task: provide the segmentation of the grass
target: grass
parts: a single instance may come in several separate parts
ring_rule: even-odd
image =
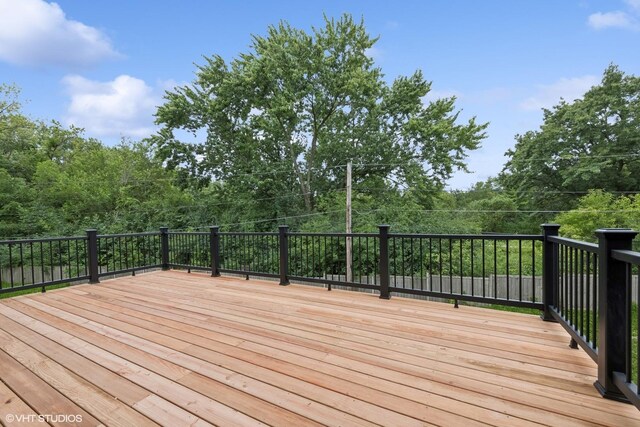
[[[25,289],[21,289],[11,292],[4,293],[0,294],[0,299],[15,297],[17,296],[41,292],[41,287],[34,287],[36,288]],[[62,283],[64,284],[59,284],[47,286],[46,287],[47,290],[57,289],[64,288],[71,285],[68,283]],[[2,288],[4,289],[4,285]]]
[[[487,307],[494,310],[513,312],[534,315],[539,315],[541,311],[537,309],[533,308],[516,307],[492,304]]]

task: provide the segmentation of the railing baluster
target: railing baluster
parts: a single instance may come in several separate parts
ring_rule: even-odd
[[[531,254],[532,276],[531,286],[532,302],[536,303],[536,274],[535,253],[536,241],[532,239],[531,244],[532,250]]]
[[[35,274],[34,268],[35,269],[34,263],[33,246],[33,242],[30,242],[30,254],[31,266],[30,264],[31,270],[31,283],[34,284],[36,283]],[[77,242],[76,240],[76,244],[77,246]],[[1,279],[0,282],[1,284]],[[1,266],[0,268],[1,270]]]
[[[493,298],[498,298],[498,281],[497,254],[497,240],[493,240],[494,256],[494,263],[493,267],[494,283],[494,291]]]
[[[40,263],[41,269],[40,267],[41,273],[41,282],[46,282],[45,277],[45,267],[44,254],[44,250],[43,248],[44,246],[42,241],[40,241]]]
[[[632,306],[632,301],[631,297],[632,293],[631,280],[631,264],[626,264],[625,267],[626,278],[625,283],[625,306],[624,308],[625,324],[625,378],[627,383],[631,383],[632,373]]]
[[[453,295],[453,238],[449,238],[449,293]],[[456,299],[456,305],[458,301]]]
[[[485,298],[486,296],[486,277],[485,256],[485,240],[484,237],[481,241],[482,251],[482,297]]]
[[[509,271],[510,267],[509,258],[509,240],[505,238],[506,265],[505,270],[506,268],[506,299],[510,301],[510,288]]]
[[[20,264],[21,274],[21,285],[24,286],[25,286],[24,275],[24,262],[23,251],[23,247],[22,243],[19,243]]]
[[[593,341],[591,336],[590,317],[593,307],[591,303],[591,254],[587,252],[585,253],[586,263],[585,271],[586,277],[586,304],[587,308],[586,311],[585,334],[586,339],[588,343],[592,343]]]
[[[584,251],[580,249],[580,260],[579,258],[580,264],[580,275],[579,280],[580,278],[579,301],[580,327],[580,331],[585,331],[584,324],[584,312],[585,308],[584,303]]]
[[[423,270],[424,265],[423,246],[424,240],[423,238],[419,238],[419,252],[420,274],[420,290],[424,292],[424,284],[425,278]]]
[[[439,253],[438,251],[439,259],[438,263],[439,265],[439,290],[442,294],[443,290],[442,271],[443,263],[442,240],[441,238],[440,238],[438,239]]]
[[[518,283],[519,287],[519,301],[522,301],[523,288],[522,285],[522,267],[523,269],[522,260],[522,240],[518,240],[518,273],[519,279]]]
[[[464,293],[464,289],[463,268],[463,239],[459,239],[459,264],[460,286],[460,290],[459,294],[463,294]]]
[[[474,240],[472,237],[470,240],[470,262],[471,288],[471,295],[475,297],[475,291],[474,284],[475,280],[474,267]]]

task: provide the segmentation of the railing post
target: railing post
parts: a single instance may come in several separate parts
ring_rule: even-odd
[[[380,284],[380,299],[390,299],[390,292],[389,288],[390,284],[389,267],[388,235],[390,226],[388,225],[379,225],[379,237],[380,255],[379,262]]]
[[[89,282],[90,284],[94,284],[99,283],[99,275],[98,252],[98,247],[97,230],[93,229],[86,230],[88,242],[88,257],[89,277],[90,275]]]
[[[279,228],[279,263],[280,285],[284,286],[289,284],[288,273],[288,225],[280,225]]]
[[[560,225],[556,224],[542,224],[541,226],[543,233],[543,260],[542,283],[542,300],[544,308],[540,318],[545,321],[556,321],[551,312],[550,307],[556,307],[557,303],[556,299],[558,278],[558,253],[557,244],[549,241],[549,237],[554,236],[558,236]]]
[[[160,227],[161,241],[161,257],[162,263],[161,261],[162,270],[169,270],[169,240],[168,227]]]
[[[626,277],[627,271],[625,263],[611,258],[611,250],[632,250],[632,242],[637,233],[629,229],[600,229],[595,231],[599,241],[598,262],[599,275],[598,282],[598,378],[594,385],[603,397],[624,402],[629,402],[613,381],[613,372],[626,372],[625,354],[628,323],[626,317],[627,300],[631,297],[627,294]]]
[[[219,226],[210,226],[210,245],[211,267],[211,277],[220,277],[220,245]]]

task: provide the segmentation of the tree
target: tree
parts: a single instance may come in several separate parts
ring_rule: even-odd
[[[181,170],[204,185],[212,180],[223,181],[228,196],[257,200],[268,199],[268,203],[251,205],[264,217],[315,211],[320,196],[344,188],[345,164],[351,159],[355,164],[353,180],[355,190],[364,183],[384,189],[412,188],[422,196],[421,204],[427,205],[455,170],[467,168],[464,160],[469,150],[476,149],[485,135],[486,124],[477,124],[474,119],[459,125],[453,97],[425,103],[430,86],[419,71],[408,77],[398,77],[390,86],[368,53],[377,40],[368,35],[362,22],[356,23],[346,14],[337,21],[325,18],[324,28],[314,28],[310,34],[284,23],[268,28],[266,37],[254,36],[250,51],[242,54],[228,64],[218,55],[206,58],[206,64],[197,67],[197,77],[193,84],[180,87],[165,95],[166,103],[157,109],[156,119],[162,129],[151,138],[160,156],[170,168]],[[198,135],[207,134],[203,144],[180,141],[175,134],[178,129]],[[287,196],[280,204],[274,203],[274,198],[282,195]]]
[[[0,168],[5,169],[12,176],[17,178],[30,179],[35,170],[35,165],[38,161],[37,152],[37,142],[38,124],[21,114],[20,89],[13,85],[0,84]]]
[[[595,241],[594,230],[602,228],[629,228],[640,231],[640,193],[633,196],[619,196],[599,190],[595,190],[580,198],[576,208],[560,214],[554,220],[561,225],[561,234],[565,236],[582,240]]]
[[[213,223],[213,211],[195,201],[209,198],[205,191],[197,194],[178,188],[176,174],[164,168],[147,143],[124,141],[116,147],[108,147],[94,139],[84,137],[82,129],[72,126],[67,128],[55,121],[48,123],[32,120],[21,113],[18,88],[0,84],[0,238],[7,238],[46,235],[73,235],[83,233],[86,228],[99,228],[102,233],[111,232],[115,233],[154,230],[163,225],[175,228],[182,228]]]
[[[31,192],[22,178],[13,177],[4,169],[0,167],[0,238],[6,236],[13,236],[28,233],[29,228],[25,221],[25,217],[27,213],[27,205],[31,200]]]
[[[518,196],[521,206],[544,210],[565,210],[575,206],[579,197],[592,188],[607,191],[627,191],[640,189],[640,78],[632,75],[626,75],[612,64],[605,70],[601,83],[587,91],[582,99],[569,103],[564,100],[550,110],[544,109],[544,121],[540,129],[516,136],[517,142],[515,148],[506,152],[509,157],[501,176],[502,184]]]
[[[183,228],[188,225],[186,220],[193,205],[193,197],[173,185],[173,174],[165,170],[159,162],[151,157],[147,145],[140,143],[124,143],[116,147],[106,147],[94,141],[80,139],[67,149],[59,153],[63,161],[47,158],[38,164],[33,184],[38,196],[36,201],[40,210],[54,210],[62,223],[58,227],[69,226],[68,232],[76,232],[97,227],[103,232],[136,231],[154,229],[162,225]]]

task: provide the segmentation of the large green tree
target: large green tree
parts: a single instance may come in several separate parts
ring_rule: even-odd
[[[205,58],[205,64],[197,67],[196,81],[166,94],[166,102],[157,110],[157,122],[162,128],[152,139],[160,156],[168,166],[205,185],[212,180],[224,183],[220,195],[240,199],[245,209],[250,208],[262,217],[317,210],[321,196],[345,186],[345,164],[351,159],[354,163],[354,187],[376,188],[378,193],[411,188],[423,207],[429,206],[433,195],[441,190],[455,169],[466,169],[465,158],[469,150],[477,149],[487,126],[472,119],[460,124],[454,98],[426,101],[431,86],[419,70],[409,77],[398,77],[389,85],[369,53],[377,40],[368,34],[363,23],[356,23],[346,14],[340,20],[326,19],[322,28],[313,28],[310,33],[294,28],[284,22],[268,28],[266,36],[254,36],[250,50],[228,63],[218,54]],[[180,140],[178,131],[187,131],[199,136],[206,135],[204,141],[191,143]]]
[[[509,160],[506,164],[501,177],[502,184],[517,195],[521,206],[542,210],[551,209],[565,210],[575,206],[579,197],[592,189],[601,189],[605,191],[632,191],[640,189],[640,78],[632,75],[627,75],[611,64],[605,71],[601,83],[587,91],[582,99],[570,103],[563,100],[551,109],[544,109],[544,121],[539,130],[519,135],[514,149],[507,152]]]

